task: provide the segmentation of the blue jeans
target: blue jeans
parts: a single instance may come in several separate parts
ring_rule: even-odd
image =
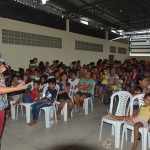
[[[38,102],[32,105],[32,110],[33,120],[38,119],[39,113],[40,112],[40,108],[48,106],[52,105],[51,104]]]
[[[27,92],[26,92],[24,93],[23,94],[23,102],[26,103],[32,103],[32,100]]]

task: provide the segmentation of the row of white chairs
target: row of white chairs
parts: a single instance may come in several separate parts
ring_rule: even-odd
[[[30,112],[32,108],[32,105],[36,102],[30,103],[20,103],[15,106],[14,105],[15,101],[12,101],[10,102],[11,106],[11,113],[13,121],[14,119],[18,120],[18,110],[20,105],[22,114],[23,114],[23,107],[25,107],[26,115],[26,122],[29,123],[30,123],[31,118],[30,116]],[[49,120],[54,117],[55,117],[55,121],[57,124],[57,119],[56,112],[59,104],[60,104],[57,100],[57,96],[53,104],[47,107],[40,108],[45,112],[45,120],[46,128],[49,128],[51,126],[51,122],[54,122]],[[85,110],[85,115],[88,115],[88,111],[89,103],[91,104],[91,110],[93,113],[93,96],[90,97],[85,99],[84,102],[83,106]],[[66,102],[61,112],[61,116],[62,114],[64,118],[64,121],[67,121],[68,116],[67,118],[68,107]],[[73,95],[78,91],[76,91],[74,86],[71,86],[70,90],[69,95],[73,102]],[[43,97],[44,97],[48,87],[48,84],[44,87],[43,92]],[[57,94],[58,96],[59,88],[59,87],[56,83]]]
[[[140,94],[133,97],[132,96],[129,92],[124,91],[121,91],[114,93],[111,97],[110,107],[109,112],[112,114],[114,106],[114,104],[116,101],[116,97],[117,95],[119,99],[117,107],[115,113],[116,116],[124,116],[133,115],[133,108],[134,100],[139,100],[139,107],[144,104],[143,97],[144,99],[144,94]],[[124,136],[125,135],[127,142],[127,136],[128,138],[127,131],[128,129],[131,130],[131,142],[135,141],[134,140],[134,125],[130,123],[124,121],[120,121],[115,119],[109,118],[107,116],[103,116],[105,117],[102,117],[100,128],[100,134],[99,138],[100,142],[102,138],[102,134],[103,124],[104,122],[112,125],[112,135],[115,136],[115,148],[120,148],[120,141],[121,143],[121,149],[123,148]],[[150,132],[149,134],[150,125],[147,126],[139,129],[140,134],[141,132],[142,142],[142,150],[147,150],[147,144],[150,149]],[[121,136],[121,127],[123,124],[122,137],[122,139]],[[147,143],[147,139],[149,140]],[[119,140],[121,139],[121,141]]]

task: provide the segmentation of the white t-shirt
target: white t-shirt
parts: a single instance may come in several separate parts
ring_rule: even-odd
[[[71,85],[75,86],[78,85],[80,79],[76,78],[73,82],[70,78],[68,81]]]
[[[46,83],[42,85],[40,84],[39,90],[43,89],[46,85],[48,83]]]

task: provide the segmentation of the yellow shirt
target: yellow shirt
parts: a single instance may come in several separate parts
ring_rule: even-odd
[[[109,76],[110,75],[103,75],[102,84],[108,84]]]
[[[147,122],[150,120],[150,106],[141,106],[139,112],[137,116],[138,118],[142,119]]]

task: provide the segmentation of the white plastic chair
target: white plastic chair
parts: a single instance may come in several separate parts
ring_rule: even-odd
[[[16,105],[17,109],[16,116],[16,120],[18,120],[18,112],[19,106],[24,107],[25,107],[26,113],[26,122],[29,123],[30,123],[31,118],[30,115],[31,107],[35,102],[31,103],[20,103]],[[22,110],[22,115],[23,113],[23,108],[21,108]]]
[[[115,114],[117,116],[125,116],[126,114],[126,109],[128,100],[130,101],[132,99],[132,95],[128,92],[124,91],[120,91],[115,93],[111,96],[110,107],[109,111],[112,115],[113,105],[114,101],[116,101],[116,98],[114,97],[118,96],[119,99],[117,107]],[[100,133],[99,140],[101,141],[102,134],[103,124],[104,122],[112,125],[112,135],[115,135],[115,148],[119,148],[120,146],[120,137],[121,125],[126,121],[120,121],[115,119],[107,118],[107,116],[103,116],[105,117],[102,117],[100,129]]]
[[[85,111],[85,115],[88,115],[88,108],[90,103],[91,105],[91,110],[93,113],[93,104],[94,92],[95,84],[93,88],[92,86],[93,89],[92,96],[88,98],[85,98],[84,100],[83,107]]]
[[[131,136],[131,142],[135,141],[134,140],[134,125],[130,123],[126,122],[125,123],[123,127],[122,138],[121,145],[121,149],[123,148],[124,136],[126,133],[126,142],[127,140],[127,129],[131,130],[132,131]],[[147,148],[147,142],[148,132],[149,126],[141,128],[139,130],[140,134],[141,132],[142,142],[142,150],[146,150]],[[130,112],[127,113],[130,114],[132,117],[133,113],[133,108],[134,100],[137,100],[138,98],[139,102],[139,107],[142,105],[144,105],[144,103],[143,99],[145,94],[141,94],[134,96],[131,101],[130,106]]]
[[[28,103],[22,103],[24,102],[17,104],[16,107],[17,110],[16,115],[16,120],[18,120],[18,110],[20,105],[21,107],[22,115],[23,113],[23,107],[25,107],[26,113],[26,122],[29,123],[30,123],[31,117],[30,116],[31,106],[36,102]],[[31,89],[32,91],[33,87],[33,82],[30,83],[32,88]]]
[[[44,110],[45,114],[45,120],[46,128],[49,128],[50,126],[50,122],[51,124],[50,119],[51,117],[52,119],[54,114],[55,118],[55,122],[57,123],[56,109],[56,105],[57,95],[56,98],[52,105],[45,107],[41,108],[41,110]],[[43,97],[45,97],[46,92],[48,88],[48,84],[44,87],[43,92]],[[57,94],[58,96],[59,88],[56,84]]]
[[[14,105],[16,102],[17,101],[10,101],[11,109],[11,114],[12,120],[15,120],[16,118],[16,109]]]
[[[93,94],[91,97],[84,99],[83,107],[85,110],[85,115],[88,115],[88,111],[89,103],[91,104],[91,110],[93,113]]]
[[[147,145],[150,149],[150,138],[149,140],[150,136],[149,133],[150,125],[147,126],[142,128],[139,128],[139,132],[141,133],[142,137],[142,150],[147,150]],[[134,141],[134,136],[133,139]],[[148,145],[147,143],[148,141]],[[133,137],[133,134],[132,135]]]
[[[148,148],[150,148],[150,132],[148,132]],[[149,129],[150,129],[150,128],[149,127]]]

